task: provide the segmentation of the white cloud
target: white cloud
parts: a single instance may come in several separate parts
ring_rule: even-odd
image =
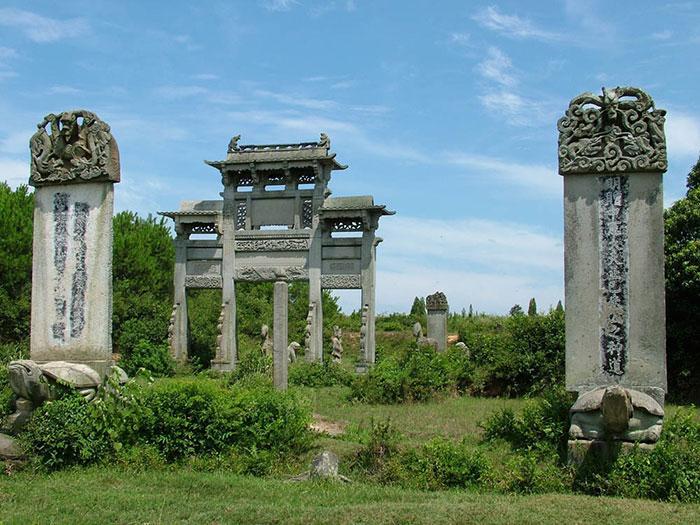
[[[577,36],[568,38],[565,40],[588,46],[603,46],[611,44],[617,37],[617,31],[614,25],[610,22],[611,16],[602,17],[597,13],[606,13],[607,3],[601,4],[595,0],[565,0],[565,12],[569,19],[581,27],[581,34]]]
[[[513,73],[513,69],[512,64],[508,56],[496,47],[490,47],[487,53],[487,57],[477,65],[477,71],[485,78],[494,81],[503,86],[512,87],[518,83]]]
[[[471,37],[469,33],[461,32],[452,32],[449,37],[451,43],[459,45],[467,46],[471,46]]]
[[[524,39],[530,38],[547,41],[562,40],[562,35],[558,33],[552,32],[538,28],[530,20],[514,15],[508,15],[501,12],[495,6],[489,6],[476,13],[472,18],[482,26],[513,38]]]
[[[15,49],[6,47],[0,47],[0,60],[10,59],[13,58],[17,57],[17,53]]]
[[[218,75],[209,73],[200,73],[202,74],[197,74],[192,76],[193,79],[198,80],[216,80],[220,78]]]
[[[4,181],[8,183],[10,187],[15,188],[21,184],[27,184],[29,177],[29,164],[28,160],[21,161],[16,159],[8,158],[0,158],[0,181]]]
[[[166,99],[173,100],[192,97],[193,96],[202,95],[208,92],[207,88],[195,85],[165,85],[158,87],[154,90],[155,94]]]
[[[378,247],[378,311],[408,311],[414,297],[441,290],[446,293],[452,309],[456,311],[471,304],[479,311],[505,313],[516,302],[523,304],[534,295],[542,306],[555,304],[563,295],[563,247],[561,237],[544,233],[526,225],[473,218],[454,220],[423,219],[396,215],[382,220],[379,233],[388,240]],[[342,303],[345,309],[357,309],[352,297]]]
[[[686,113],[675,111],[669,111],[667,115],[665,128],[667,136],[667,142],[669,155],[673,156],[696,157],[700,154],[700,120],[696,117]]]
[[[29,141],[32,134],[35,130],[24,130],[22,131],[15,131],[0,140],[0,152],[12,155],[18,155],[27,153],[29,148]]]
[[[263,0],[262,3],[263,7],[269,11],[287,11],[300,4],[299,0]]]
[[[73,95],[82,93],[82,90],[71,86],[65,85],[56,85],[49,88],[48,93],[51,94],[60,94]]]
[[[673,35],[673,31],[667,29],[662,31],[652,33],[651,38],[655,40],[665,41],[671,39]]]
[[[88,32],[89,28],[85,20],[80,18],[60,20],[45,17],[32,12],[14,8],[0,8],[0,25],[8,27],[14,27],[20,30],[30,39],[35,42],[42,43],[52,42],[67,38],[79,36]]]
[[[555,168],[540,164],[524,164],[496,158],[459,152],[446,152],[444,157],[448,163],[469,169],[472,173],[485,174],[499,178],[504,182],[525,188],[535,194],[547,197],[554,197],[561,198],[562,192],[562,181]]]
[[[315,99],[306,97],[273,92],[265,90],[256,90],[253,95],[266,98],[270,98],[280,103],[288,105],[304,107],[308,109],[323,110],[330,110],[338,107],[338,103],[332,100]]]

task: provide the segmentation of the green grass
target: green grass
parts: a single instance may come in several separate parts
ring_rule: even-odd
[[[368,405],[347,401],[348,388],[331,387],[315,389],[303,389],[306,395],[311,399],[314,412],[326,419],[347,424],[349,429],[368,426],[372,418],[376,420],[391,419],[392,423],[402,434],[406,442],[415,444],[424,442],[431,438],[440,436],[452,439],[461,439],[466,436],[475,442],[479,440],[481,432],[478,424],[494,411],[507,406],[517,411],[525,402],[521,399],[479,398],[467,397],[447,397],[441,400],[424,403],[416,403],[389,405]]]
[[[286,481],[237,476],[221,472],[198,472],[177,468],[136,473],[104,468],[65,471],[50,475],[36,475],[26,472],[0,478],[0,522],[9,524],[46,523],[266,523],[294,524],[331,523],[337,524],[356,523],[427,523],[436,524],[459,523],[499,524],[512,523],[591,523],[640,524],[691,523],[700,521],[700,505],[684,505],[635,500],[565,495],[513,496],[453,491],[432,493],[357,483],[349,484],[309,482],[297,483]]]

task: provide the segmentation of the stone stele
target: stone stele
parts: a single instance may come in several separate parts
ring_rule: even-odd
[[[566,334],[566,389],[579,393],[579,399],[572,409],[571,438],[575,440],[610,438],[623,441],[655,441],[661,428],[666,382],[662,174],[667,168],[665,137],[663,130],[665,111],[656,109],[650,96],[636,87],[603,88],[602,96],[585,93],[572,100],[565,114],[559,121],[559,172],[564,178]]]
[[[89,365],[103,375],[112,362],[111,333],[112,295],[112,245],[113,185],[120,177],[118,148],[108,126],[93,113],[82,109],[46,116],[30,140],[31,170],[29,183],[35,187],[30,355],[38,363],[60,360]]]
[[[437,351],[442,352],[446,350],[447,346],[447,324],[448,304],[446,296],[443,292],[437,292],[426,297],[427,321],[427,338],[433,340],[437,343]]]

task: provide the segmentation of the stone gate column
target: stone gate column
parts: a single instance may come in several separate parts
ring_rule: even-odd
[[[119,154],[116,142],[110,132],[109,126],[89,111],[77,110],[46,116],[30,140],[31,159],[30,184],[35,187],[30,353],[31,359],[40,362],[62,360],[89,365],[102,375],[112,363],[112,301],[113,185],[120,180]]]
[[[447,347],[447,326],[448,304],[445,294],[441,292],[437,292],[426,297],[427,323],[427,338],[436,340],[438,352],[444,352]]]
[[[221,327],[217,343],[217,350],[215,358],[211,364],[212,369],[223,371],[233,370],[236,366],[237,358],[237,342],[235,280],[235,230],[236,226],[235,189],[235,181],[230,180],[230,176],[226,175],[222,178],[224,182],[223,203],[223,210],[221,218],[222,252],[222,303],[219,323]]]
[[[189,331],[188,320],[187,298],[185,282],[186,274],[187,246],[188,234],[176,223],[175,254],[174,283],[174,300],[169,329],[169,342],[171,355],[176,361],[183,362],[187,360],[188,354]]]
[[[274,283],[274,296],[273,337],[273,381],[275,388],[282,390],[286,390],[288,385],[288,283],[284,281],[278,281]]]
[[[374,228],[363,232],[362,258],[361,267],[361,301],[364,309],[366,306],[366,318],[365,355],[366,363],[370,364],[374,364],[376,359],[376,332],[375,328],[376,306],[376,240]]]
[[[559,173],[564,176],[566,334],[566,388],[580,395],[572,410],[570,438],[589,447],[591,442],[605,440],[655,442],[661,429],[666,386],[662,175],[667,167],[665,139],[663,128],[665,111],[655,109],[652,98],[638,88],[622,87],[603,91],[602,96],[585,93],[573,99],[564,117],[559,120]]]

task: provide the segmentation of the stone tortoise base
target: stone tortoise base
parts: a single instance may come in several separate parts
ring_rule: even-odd
[[[592,440],[569,440],[568,445],[567,460],[570,465],[580,466],[585,463],[589,464],[594,463],[609,463],[613,461],[623,452],[630,451],[636,447],[638,447],[640,451],[649,452],[654,448],[655,444],[620,441]]]

